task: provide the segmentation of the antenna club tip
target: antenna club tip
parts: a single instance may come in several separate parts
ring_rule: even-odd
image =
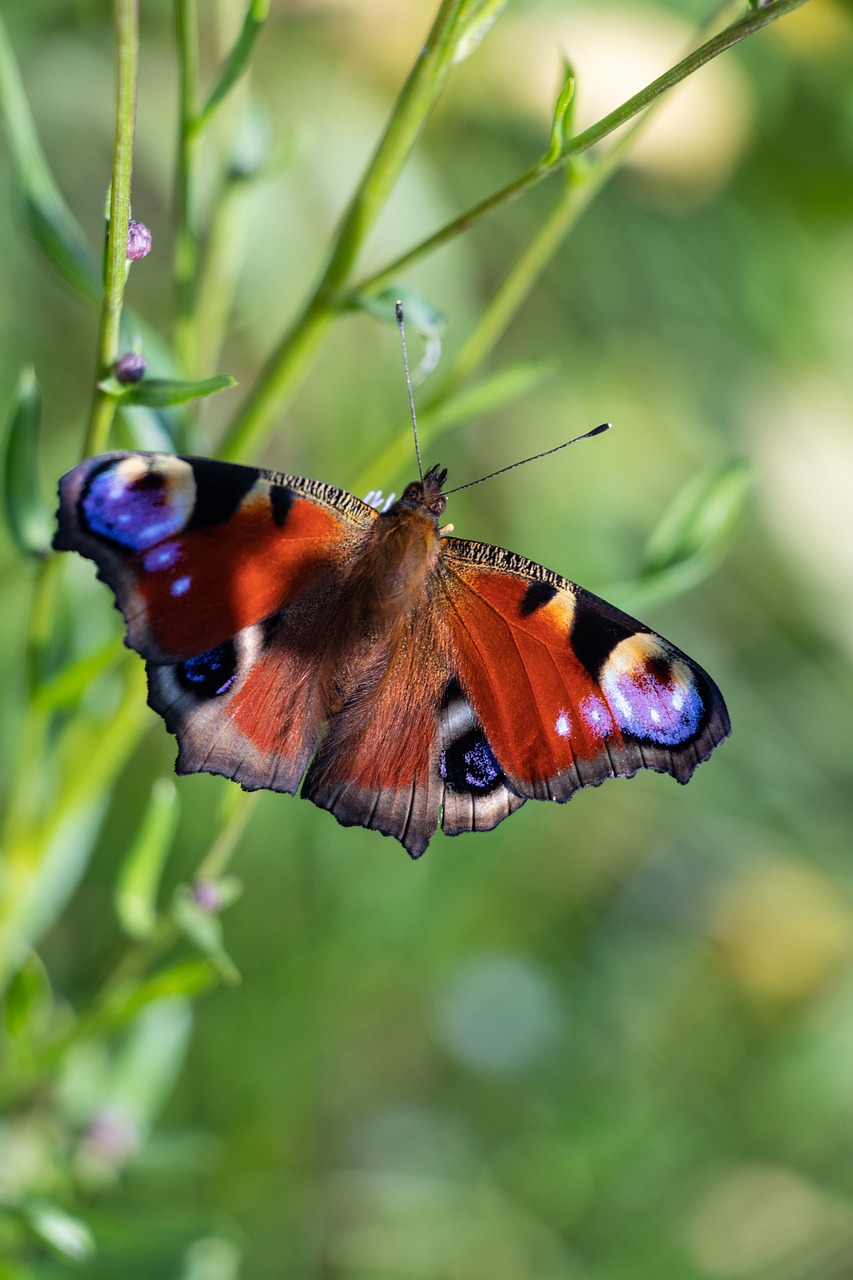
[[[402,324],[404,319],[403,306],[402,301],[398,299],[395,304],[395,313],[398,324]]]
[[[613,424],[609,422],[605,422],[594,429],[588,434],[592,436],[598,435],[611,429]]]

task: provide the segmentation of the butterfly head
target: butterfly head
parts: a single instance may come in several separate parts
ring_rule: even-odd
[[[437,464],[426,473],[421,481],[413,482],[407,485],[400,498],[389,510],[387,514],[395,514],[405,511],[418,511],[430,516],[437,521],[442,515],[446,506],[446,499],[442,491],[448,472]]]

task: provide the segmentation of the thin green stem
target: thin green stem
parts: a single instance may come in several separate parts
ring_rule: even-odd
[[[235,789],[233,794],[223,798],[223,819],[220,831],[196,869],[192,878],[196,881],[207,881],[216,879],[222,875],[244,833],[255,808],[255,796]]]
[[[237,154],[239,133],[250,119],[250,86],[251,65],[241,68],[239,82],[231,83],[226,98],[219,102],[215,113],[218,127],[213,130],[219,165],[224,176],[218,196],[214,201],[203,255],[197,277],[195,317],[196,369],[200,377],[217,371],[249,238],[247,221],[255,195],[254,172],[246,172]],[[233,29],[234,15],[232,6],[221,0],[216,9],[216,38],[219,49],[233,49],[226,62],[234,61],[243,36],[236,38]],[[264,25],[270,0],[252,0],[243,27],[252,21]],[[263,163],[258,155],[257,160],[259,170]]]
[[[115,400],[96,385],[107,377],[119,353],[120,329],[124,291],[127,274],[127,229],[129,220],[136,108],[139,39],[138,30],[138,0],[115,0],[116,54],[116,123],[105,262],[105,290],[102,304],[94,394],[83,455],[101,452],[106,446],[116,407]]]
[[[454,219],[432,235],[358,284],[355,289],[359,292],[376,291],[393,281],[404,271],[476,224],[491,213],[512,203],[648,107],[669,90],[714,58],[779,18],[803,5],[807,0],[775,0],[764,8],[754,10],[709,40],[620,106],[571,140],[556,158],[539,161],[516,179]]]
[[[426,408],[454,392],[483,362],[494,348],[562,242],[595,197],[621,164],[663,100],[659,97],[608,150],[581,168],[576,163],[569,165],[563,190],[555,207],[509,271],[458,354],[438,393]],[[708,36],[710,32],[733,22],[742,8],[741,0],[728,0],[695,36],[694,45]]]
[[[292,390],[305,370],[310,357],[341,306],[341,296],[358,255],[444,87],[452,65],[460,33],[474,6],[470,0],[442,0],[433,27],[404,85],[382,137],[361,182],[340,223],[321,277],[304,309],[273,351],[223,444],[221,456],[232,460],[244,458],[258,448],[286,393]]]
[[[205,104],[193,122],[193,132],[201,132],[209,123],[239,79],[247,73],[256,42],[268,18],[270,0],[250,0],[240,34],[233,46],[220,72],[218,79]]]
[[[196,376],[196,359],[194,325],[195,294],[198,250],[192,220],[192,205],[198,135],[196,128],[198,92],[198,33],[197,0],[175,0],[175,15],[179,73],[179,127],[176,180],[176,227],[174,268],[176,299],[174,334],[177,359],[184,375],[189,378]]]

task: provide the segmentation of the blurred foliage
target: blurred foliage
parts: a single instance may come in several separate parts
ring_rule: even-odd
[[[692,77],[624,147],[623,168],[604,186],[600,155],[587,156],[380,287],[409,300],[435,367],[419,390],[427,464],[441,459],[458,485],[608,419],[617,427],[600,441],[452,498],[457,532],[515,548],[643,615],[713,672],[731,708],[735,736],[683,791],[655,775],[580,793],[568,808],[529,804],[491,834],[436,841],[416,865],[393,843],[284,796],[249,797],[209,776],[170,780],[175,745],[146,707],[139,661],[121,650],[118,617],[87,563],[40,555],[56,478],[79,458],[100,366],[96,282],[114,134],[114,26],[103,0],[6,6],[0,27],[4,146],[0,151],[0,418],[6,421],[1,577],[0,767],[7,843],[0,872],[0,967],[7,982],[0,1037],[0,1278],[397,1280],[844,1280],[853,1256],[853,794],[851,780],[853,261],[853,11],[843,0],[812,0]],[[132,215],[154,230],[153,253],[129,272],[121,349],[143,346],[154,391],[110,396],[114,446],[221,448],[288,325],[299,317],[425,33],[428,15],[419,3],[226,0],[203,8],[196,118],[182,117],[180,162],[191,166],[190,203],[173,216],[179,110],[173,5],[143,5]],[[284,388],[274,431],[259,431],[253,460],[360,490],[399,488],[413,468],[398,343],[358,284],[601,117],[680,59],[709,13],[697,0],[588,5],[519,0],[504,7],[473,3],[443,99],[389,195],[329,326]],[[198,273],[175,299],[176,261],[189,238]],[[222,393],[174,407],[196,383]]]

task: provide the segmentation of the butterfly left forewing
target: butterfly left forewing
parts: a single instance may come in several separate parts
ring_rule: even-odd
[[[445,596],[461,686],[484,727],[485,741],[513,790],[526,797],[564,801],[580,788],[616,776],[631,776],[642,767],[667,772],[683,783],[729,732],[728,714],[718,689],[702,668],[669,642],[604,601],[538,565],[501,548],[449,538],[443,546]]]
[[[128,627],[127,644],[154,663],[193,658],[229,640],[246,627],[258,623],[335,572],[376,513],[349,493],[313,481],[212,460],[153,453],[113,453],[87,459],[60,480],[59,528],[53,544],[59,550],[75,550],[96,563],[100,576],[113,590]]]
[[[211,460],[161,454],[115,453],[87,459],[61,480],[57,550],[75,550],[95,562],[127,621],[127,643],[148,660],[149,703],[179,740],[178,772],[208,771],[233,778],[245,787],[295,792],[315,748],[325,713],[320,678],[326,633],[352,551],[376,514],[352,495],[319,482]]]

